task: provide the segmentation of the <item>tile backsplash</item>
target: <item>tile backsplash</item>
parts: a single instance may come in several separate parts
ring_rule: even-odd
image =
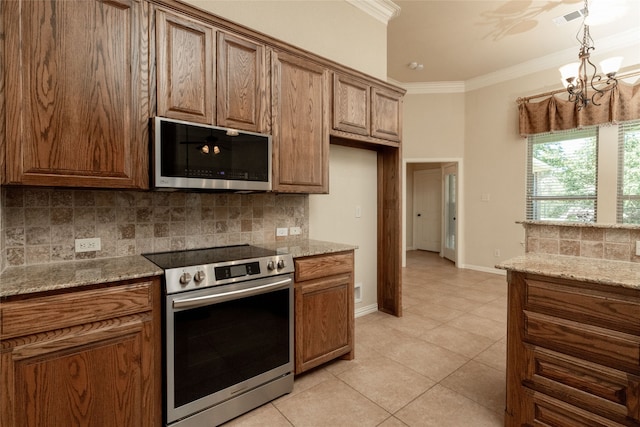
[[[270,193],[243,194],[225,193],[150,192],[101,190],[78,190],[51,188],[5,187],[2,191],[2,265],[7,267],[93,258],[102,258],[172,250],[188,249],[245,243],[260,243],[276,241],[276,227],[300,227],[303,233],[295,238],[308,238],[309,203],[307,195],[286,195]],[[101,238],[101,250],[75,253],[75,238]]]
[[[640,262],[640,256],[635,255],[636,242],[640,240],[640,227],[636,225],[606,224],[523,222],[526,232],[526,252],[573,256],[622,261]]]

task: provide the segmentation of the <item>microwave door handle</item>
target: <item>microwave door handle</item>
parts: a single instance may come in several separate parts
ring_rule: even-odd
[[[270,291],[274,291],[281,288],[285,288],[291,283],[292,279],[288,278],[283,280],[267,284],[246,289],[232,291],[213,295],[209,295],[198,297],[173,300],[173,309],[182,309],[195,308],[213,304],[241,297],[247,297],[252,296]]]

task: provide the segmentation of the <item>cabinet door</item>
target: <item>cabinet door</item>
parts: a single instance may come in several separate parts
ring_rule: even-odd
[[[99,326],[91,325],[82,331],[75,328],[59,333],[55,339],[41,341],[37,335],[28,337],[10,351],[2,354],[3,377],[14,384],[9,385],[14,404],[4,416],[14,415],[13,422],[6,418],[7,426],[35,427],[46,426],[70,426],[75,425],[124,427],[153,426],[154,408],[150,386],[153,382],[151,368],[153,364],[151,315],[132,316],[125,322],[113,322]]]
[[[215,90],[214,70],[213,65],[215,59],[214,28],[201,22],[163,10],[156,10],[157,95],[157,109],[160,116],[207,124],[214,124],[215,108],[214,94]]]
[[[328,70],[317,64],[283,52],[274,51],[272,57],[272,69],[273,157],[273,190],[283,192],[318,193],[328,193],[328,153],[329,147],[328,124]]]
[[[372,123],[371,136],[400,143],[401,139],[402,115],[401,117],[402,105],[402,97],[400,94],[384,89],[372,87]]]
[[[269,132],[268,103],[266,50],[264,45],[224,32],[218,32],[217,75],[217,125],[257,132]]]
[[[353,282],[352,275],[348,274],[329,277],[296,284],[295,295],[296,316],[295,359],[295,372],[299,373],[353,351]]]
[[[3,302],[0,312],[2,324],[0,362],[0,425],[8,427],[72,426],[135,427],[154,427],[161,423],[161,357],[160,286],[159,279],[144,280],[121,284],[115,283],[106,287]]]
[[[142,188],[148,188],[148,89],[147,85],[148,55],[145,35],[148,30],[148,3],[136,0],[103,0],[31,1],[21,0],[3,2],[6,41],[4,58],[6,69],[7,182],[31,185]]]
[[[370,122],[370,86],[358,80],[336,73],[335,72],[333,82],[333,129],[362,135],[369,136]]]

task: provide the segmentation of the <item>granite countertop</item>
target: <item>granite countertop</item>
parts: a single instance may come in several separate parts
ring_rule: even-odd
[[[640,224],[605,223],[578,222],[558,221],[551,221],[529,220],[524,220],[522,221],[516,221],[516,224],[529,225],[554,226],[584,228],[616,229],[624,229],[635,230],[640,229]]]
[[[587,281],[607,285],[618,286],[636,289],[640,289],[640,263],[597,259],[536,253],[529,253],[522,256],[513,258],[496,265],[496,268],[526,273],[543,275],[551,277]]]
[[[0,297],[4,297],[56,290],[132,279],[162,275],[164,271],[141,255],[123,257],[75,261],[14,267],[7,268],[0,276]]]
[[[5,297],[77,287],[160,275],[164,274],[164,270],[140,255],[132,256],[45,264],[14,267],[10,267],[0,274],[0,298]],[[315,255],[358,249],[353,245],[305,239],[288,241],[260,244],[256,245],[283,253],[291,253],[294,258]]]
[[[307,239],[301,239],[295,240],[260,244],[255,245],[282,253],[289,253],[295,258],[339,252],[358,249],[358,247],[354,245]]]

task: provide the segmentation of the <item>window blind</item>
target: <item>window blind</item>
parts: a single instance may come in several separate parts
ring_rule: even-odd
[[[618,192],[617,203],[617,222],[628,224],[640,224],[640,120],[620,124],[618,134],[618,171],[617,188]]]
[[[565,132],[530,135],[528,141],[527,172],[527,197],[526,218],[531,220],[587,222],[596,222],[597,184],[597,127],[578,129]]]

